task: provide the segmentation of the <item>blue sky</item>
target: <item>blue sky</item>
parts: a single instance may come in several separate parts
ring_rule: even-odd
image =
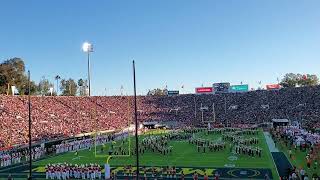
[[[1,1],[0,8],[0,61],[17,56],[25,60],[27,68],[31,70],[33,79],[37,81],[43,76],[53,80],[54,76],[58,74],[64,78],[86,78],[86,56],[81,50],[81,44],[85,41],[93,42],[95,51],[92,55],[92,92],[96,95],[109,94],[119,94],[123,84],[125,93],[132,94],[132,75],[131,62],[134,58],[136,62],[138,94],[143,94],[149,89],[168,86],[169,89],[178,89],[184,84],[186,92],[194,92],[194,88],[203,85],[210,86],[215,82],[227,81],[233,84],[249,83],[250,87],[257,87],[257,82],[261,80],[263,84],[276,83],[277,78],[288,72],[319,74],[320,60],[320,0],[269,0],[265,1],[253,0],[141,0],[134,1],[128,0],[93,0],[89,1],[79,0],[56,0],[52,1],[34,0],[25,1],[13,0]]]

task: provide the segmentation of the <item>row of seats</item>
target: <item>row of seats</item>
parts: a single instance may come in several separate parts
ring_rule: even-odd
[[[180,126],[194,126],[209,121],[215,121],[229,126],[239,124],[254,124],[268,122],[274,118],[285,118],[289,119],[302,120],[305,127],[320,127],[319,119],[320,115],[320,86],[310,87],[288,88],[275,91],[254,91],[243,93],[213,94],[197,95],[193,94],[173,96],[137,96],[138,117],[139,121],[175,121]],[[38,142],[57,138],[73,136],[80,133],[91,132],[97,130],[112,130],[127,127],[128,123],[132,123],[133,115],[133,96],[97,96],[89,97],[45,96],[31,96],[32,118],[32,140]],[[10,96],[0,95],[0,148],[16,145],[24,144],[28,142],[28,96]]]

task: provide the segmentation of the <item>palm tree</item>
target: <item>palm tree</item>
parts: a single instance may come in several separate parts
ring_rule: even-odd
[[[79,79],[78,82],[78,86],[82,87],[84,84],[84,80],[83,79]]]
[[[85,82],[84,81],[82,78],[78,80],[78,83],[80,96],[84,96],[84,87],[83,87]]]
[[[57,76],[56,74],[55,79],[57,81],[56,92],[58,96],[59,83],[59,80],[62,78],[58,75]]]

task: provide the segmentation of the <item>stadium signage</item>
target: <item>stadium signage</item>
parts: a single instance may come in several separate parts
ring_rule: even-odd
[[[197,94],[210,93],[214,92],[213,91],[213,88],[211,87],[198,87],[200,88],[196,88],[195,91]]]
[[[177,90],[168,90],[167,93],[167,95],[179,95],[179,91]]]
[[[280,89],[280,85],[278,84],[269,84],[271,85],[266,85],[266,89],[269,90],[276,90]]]
[[[230,84],[231,83],[225,82],[221,83],[214,83],[213,86],[215,92],[222,93],[227,93],[229,92]]]
[[[199,176],[209,175],[207,176],[214,176],[217,171],[219,173],[221,178],[226,179],[234,179],[238,178],[245,179],[264,179],[265,175],[268,174],[268,175],[272,180],[272,174],[271,169],[261,168],[243,168],[223,167],[225,168],[217,167],[219,168],[211,167],[176,167],[176,173],[179,175],[183,172],[185,176],[185,179],[193,179],[193,176],[196,171]],[[156,178],[150,176],[152,176],[152,174],[165,175],[163,171],[163,169],[167,167],[156,166],[150,167],[146,166],[148,167],[140,168],[140,170],[145,176],[151,179],[155,179]],[[128,179],[127,172],[126,168],[121,166],[111,167],[111,172],[117,172],[117,177],[120,179]],[[136,170],[136,167],[133,167],[134,170]]]
[[[248,84],[243,84],[245,85],[234,85],[230,86],[229,91],[232,92],[246,92],[250,89],[249,88]]]

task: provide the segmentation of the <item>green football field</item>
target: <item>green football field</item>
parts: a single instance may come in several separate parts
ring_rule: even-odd
[[[260,131],[256,137],[259,138],[259,144],[252,146],[259,146],[262,150],[262,157],[253,157],[246,155],[235,154],[232,152],[230,142],[226,141],[226,149],[215,152],[198,152],[195,144],[189,144],[186,140],[182,141],[174,140],[169,141],[169,146],[172,146],[172,152],[166,155],[161,154],[156,152],[152,152],[149,150],[143,154],[140,154],[140,166],[152,167],[171,166],[181,167],[181,170],[186,174],[196,171],[201,175],[201,174],[205,173],[212,176],[217,168],[221,168],[222,172],[227,167],[233,166],[233,168],[237,168],[248,169],[249,171],[253,171],[263,177],[265,175],[255,171],[260,169],[269,170],[271,171],[273,179],[278,179],[279,175],[278,174],[270,152],[267,146],[265,138],[262,131]],[[33,170],[36,173],[43,173],[45,170],[45,165],[54,163],[83,164],[96,163],[102,166],[107,162],[108,154],[108,150],[112,143],[110,143],[103,147],[103,152],[101,152],[102,147],[99,146],[90,150],[80,150],[77,155],[73,152],[65,153],[61,155],[51,157],[35,162]],[[109,161],[111,168],[117,170],[123,170],[123,166],[130,165],[135,165],[136,156],[118,156],[114,155]],[[221,134],[211,134],[207,135],[205,132],[194,133],[194,137],[216,141],[222,140]],[[114,143],[114,146],[118,146],[129,147],[128,137],[123,145],[122,141]],[[139,136],[140,140],[147,136],[156,136],[164,132],[158,132],[158,131],[151,134]],[[233,169],[226,169],[226,173],[232,176]],[[133,137],[131,137],[130,147],[135,143]],[[244,135],[246,139],[254,136]],[[26,172],[26,169],[22,169],[20,173]]]

